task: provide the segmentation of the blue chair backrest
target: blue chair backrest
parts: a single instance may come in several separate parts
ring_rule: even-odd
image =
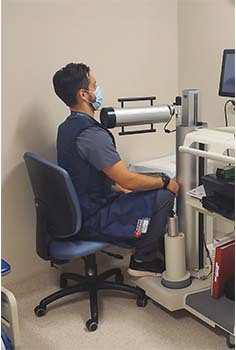
[[[36,248],[39,256],[46,260],[51,260],[49,254],[49,249],[48,248],[51,241],[55,239],[67,239],[72,237],[79,232],[82,223],[81,212],[78,198],[71,180],[66,170],[53,163],[46,160],[32,153],[28,152],[24,154],[24,158],[28,172],[34,194],[37,220],[36,231]]]

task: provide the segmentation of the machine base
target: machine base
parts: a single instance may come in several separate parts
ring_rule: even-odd
[[[177,281],[172,280],[168,279],[168,276],[167,271],[164,271],[162,275],[162,279],[161,282],[164,287],[172,289],[180,289],[188,287],[191,283],[191,276],[189,272],[186,272],[186,273],[181,280]]]
[[[188,294],[191,294],[197,291],[201,291],[209,289],[210,285],[211,279],[209,278],[205,280],[201,280],[193,279],[191,285],[183,289],[172,289],[164,287],[161,282],[161,278],[157,277],[141,277],[143,278],[133,279],[134,283],[139,287],[145,290],[146,295],[169,310],[170,311],[174,311],[186,308],[185,307],[185,300]]]

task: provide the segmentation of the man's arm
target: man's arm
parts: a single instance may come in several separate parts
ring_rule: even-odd
[[[116,150],[111,138],[105,130],[95,127],[84,130],[78,137],[76,144],[78,153],[80,154],[82,158],[88,160],[97,170],[102,171],[111,179],[126,190],[137,191],[144,191],[162,188],[163,186],[163,182],[161,177],[155,177],[142,175],[134,172],[130,172],[122,161],[117,151]],[[171,180],[167,188],[174,193],[177,194],[178,190],[178,185],[175,181]]]
[[[163,187],[163,181],[161,177],[156,177],[148,176],[129,171],[124,162],[120,160],[116,163],[110,167],[104,168],[103,171],[107,176],[122,187],[129,190],[134,191],[145,191],[159,189]],[[175,194],[178,194],[179,185],[175,181],[171,180],[167,188],[168,189]]]

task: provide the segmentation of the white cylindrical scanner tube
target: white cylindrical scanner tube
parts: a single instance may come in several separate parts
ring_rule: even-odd
[[[163,123],[167,121],[170,116],[170,110],[167,105],[158,105],[160,106],[153,107],[133,108],[119,109],[115,109],[116,116],[117,120],[116,122],[116,126],[140,125],[140,123],[144,124],[155,123]]]
[[[175,112],[175,108],[171,105],[160,105],[156,106],[147,107],[131,108],[121,108],[119,109],[111,107],[106,107],[101,110],[100,116],[101,124],[107,128],[112,128],[122,126],[132,126],[149,124],[154,123],[166,123]]]

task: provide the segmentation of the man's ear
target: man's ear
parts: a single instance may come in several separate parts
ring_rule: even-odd
[[[81,100],[85,101],[87,100],[86,91],[84,89],[80,89],[77,93],[76,98],[79,103]]]

